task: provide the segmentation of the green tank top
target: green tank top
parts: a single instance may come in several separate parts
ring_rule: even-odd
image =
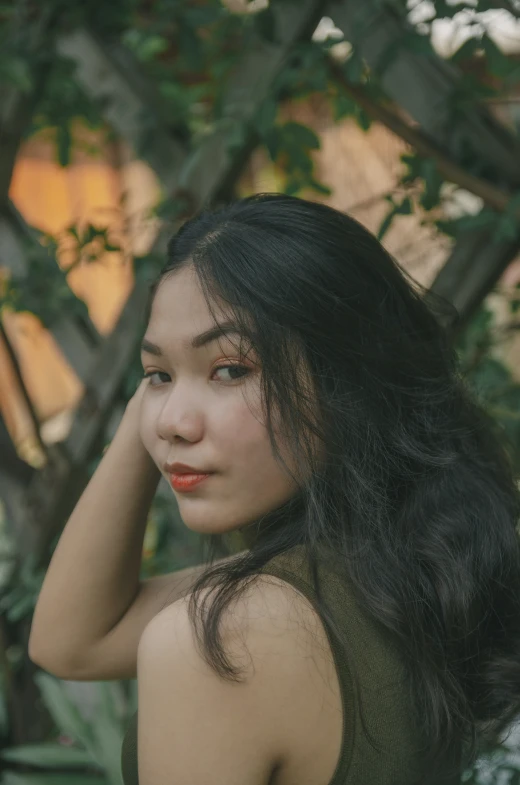
[[[421,782],[421,758],[418,748],[417,732],[412,722],[404,669],[394,645],[382,631],[363,613],[355,600],[348,581],[334,571],[329,561],[324,559],[318,565],[321,591],[335,620],[348,634],[351,650],[347,653],[330,631],[328,623],[320,614],[334,658],[341,691],[343,710],[343,727],[341,748],[335,772],[328,785],[416,785]],[[302,546],[297,546],[271,559],[259,572],[281,578],[299,590],[315,606],[316,596],[307,560],[303,556]],[[130,720],[123,742],[121,760],[124,785],[138,785],[137,748],[137,712]],[[374,749],[366,735],[359,714],[359,697],[362,701],[365,724],[378,750]],[[352,677],[351,658],[354,662],[358,677],[358,685]]]

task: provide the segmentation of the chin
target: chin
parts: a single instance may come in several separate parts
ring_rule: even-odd
[[[191,511],[183,511],[180,505],[180,517],[185,526],[192,531],[198,534],[203,534],[224,535],[238,530],[245,525],[243,520],[230,524],[230,516],[226,516],[226,520],[221,523],[215,520],[214,514],[209,518],[205,515],[196,515]]]

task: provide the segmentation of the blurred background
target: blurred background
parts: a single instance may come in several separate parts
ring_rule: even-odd
[[[35,602],[56,543],[71,511],[109,443],[141,375],[138,350],[148,285],[164,262],[165,241],[199,208],[261,191],[280,191],[320,201],[351,214],[369,228],[416,280],[438,292],[457,308],[458,320],[449,323],[466,378],[492,415],[520,473],[520,0],[111,0],[9,0],[0,3],[0,777],[2,785],[120,783],[120,748],[126,722],[136,708],[136,682],[65,682],[41,670],[27,658],[27,641]],[[170,491],[160,485],[148,519],[141,578],[200,562],[200,542],[181,524]],[[464,774],[464,783],[520,785],[520,733],[516,725],[509,740]]]

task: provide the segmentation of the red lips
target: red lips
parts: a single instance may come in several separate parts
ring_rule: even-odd
[[[212,470],[202,468],[198,468],[190,466],[186,464],[176,462],[174,463],[166,463],[164,466],[164,470],[169,474],[175,474],[179,475],[186,474],[207,474],[212,473]]]
[[[210,476],[209,472],[205,474],[199,473],[170,473],[170,485],[176,490],[180,492],[185,492],[193,489]]]

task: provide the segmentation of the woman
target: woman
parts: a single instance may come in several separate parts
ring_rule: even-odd
[[[412,283],[371,234],[352,219],[328,207],[285,195],[260,194],[194,217],[170,241],[167,263],[152,291],[142,355],[145,378],[126,411],[121,426],[66,527],[48,571],[33,624],[34,639],[65,581],[59,579],[81,535],[106,509],[135,523],[110,541],[120,556],[118,577],[105,556],[93,591],[105,605],[129,563],[133,573],[111,622],[97,627],[97,644],[69,674],[72,678],[124,677],[123,663],[137,647],[138,712],[123,745],[124,783],[192,785],[436,785],[459,782],[463,769],[505,730],[520,711],[520,551],[517,527],[520,499],[508,458],[485,414],[471,398],[457,370],[456,354],[433,312],[433,297]],[[211,539],[211,565],[192,574],[189,592],[168,581],[151,617],[150,593],[134,592],[140,553],[135,520],[147,510],[159,475],[170,481],[185,526]],[[67,599],[68,623],[76,620],[77,642],[86,623],[86,601]],[[239,533],[246,550],[213,564],[217,547]],[[122,461],[127,468],[126,503],[118,473]],[[90,598],[89,630],[94,630],[94,607]]]

